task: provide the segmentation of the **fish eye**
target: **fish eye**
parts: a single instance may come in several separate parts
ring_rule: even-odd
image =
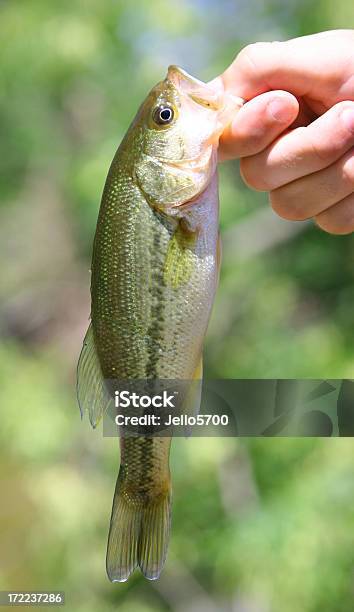
[[[156,108],[153,114],[153,118],[154,122],[158,125],[165,125],[170,124],[173,120],[174,116],[174,112],[172,107],[165,105],[161,105]]]

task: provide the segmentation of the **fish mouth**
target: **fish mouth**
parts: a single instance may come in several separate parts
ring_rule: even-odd
[[[170,65],[168,68],[167,78],[173,81],[177,79],[186,82],[195,87],[208,87],[204,82],[191,75],[184,69],[176,65]]]
[[[212,87],[204,82],[192,76],[178,65],[169,66],[166,78],[181,92],[186,95],[199,105],[213,111],[217,111],[217,122],[216,137],[218,138],[227,125],[231,122],[234,116],[244,103],[243,99],[235,96],[228,92],[219,90],[217,91]]]
[[[216,111],[221,110],[223,106],[223,101],[224,95],[221,95],[212,88],[202,81],[192,76],[183,69],[176,65],[172,65],[168,67],[167,79],[169,80],[181,91],[197,103],[201,105]]]

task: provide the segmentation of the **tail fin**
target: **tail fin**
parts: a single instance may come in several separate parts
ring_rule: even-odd
[[[109,579],[113,582],[125,582],[138,565],[144,576],[150,580],[154,580],[158,578],[162,570],[166,558],[169,539],[171,516],[171,487],[145,502],[130,497],[122,488],[121,472],[118,478],[114,498],[108,542],[106,565]]]

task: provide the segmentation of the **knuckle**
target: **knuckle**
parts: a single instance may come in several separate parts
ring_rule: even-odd
[[[332,142],[327,142],[325,146],[323,145],[319,147],[314,137],[309,138],[309,145],[311,148],[312,155],[322,164],[324,163],[326,165],[330,164],[333,159],[334,148]],[[304,132],[305,137],[306,132]],[[306,130],[306,128],[303,129]]]
[[[353,142],[354,136],[354,124],[353,120],[348,119],[348,115],[346,116],[343,114],[349,110],[354,115],[354,101],[344,101],[335,105],[336,119],[340,119],[342,126],[342,130],[344,127],[344,131],[346,134],[346,139]]]
[[[248,134],[244,134],[244,141],[247,142],[248,156],[255,155],[263,150],[264,146],[264,134],[260,130],[257,132],[250,133]]]
[[[246,45],[239,53],[239,58],[247,60],[252,59],[256,56],[257,56],[264,44],[269,44],[267,43],[257,42]]]
[[[337,103],[333,106],[333,111],[337,113],[337,114],[341,114],[343,111],[348,109],[350,110],[354,110],[354,101],[349,100],[345,100]]]
[[[263,174],[260,170],[253,157],[245,157],[240,160],[240,170],[241,176],[243,180],[248,186],[257,191],[267,191],[271,188],[265,179]]]
[[[354,114],[354,102],[344,101],[337,104],[328,112],[326,120],[327,125],[326,130],[334,136],[324,139],[322,135],[319,131],[306,128],[298,128],[298,133],[304,140],[312,153],[313,157],[323,164],[328,165],[335,160],[345,147],[352,142],[354,142],[354,127],[352,130],[349,124],[342,119],[344,111],[352,110]]]
[[[251,67],[252,70],[255,71],[260,58],[264,56],[263,55],[270,47],[274,43],[266,42],[256,42],[248,45],[243,48],[239,53],[237,58],[239,65],[245,64],[248,69]]]

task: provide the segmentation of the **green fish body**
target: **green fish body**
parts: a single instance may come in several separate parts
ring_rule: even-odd
[[[92,299],[91,320],[78,365],[78,397],[81,410],[87,409],[94,428],[112,400],[107,391],[105,380],[158,379],[183,380],[202,379],[202,348],[218,280],[218,200],[216,166],[216,153],[219,135],[237,108],[237,101],[215,92],[177,67],[170,67],[166,78],[152,90],[138,112],[112,162],[103,193],[93,248],[91,294]],[[138,565],[148,579],[158,579],[166,557],[171,519],[171,483],[169,465],[170,437],[131,437],[123,436],[121,440],[121,461],[113,505],[107,553],[107,574],[112,581],[125,581]]]

